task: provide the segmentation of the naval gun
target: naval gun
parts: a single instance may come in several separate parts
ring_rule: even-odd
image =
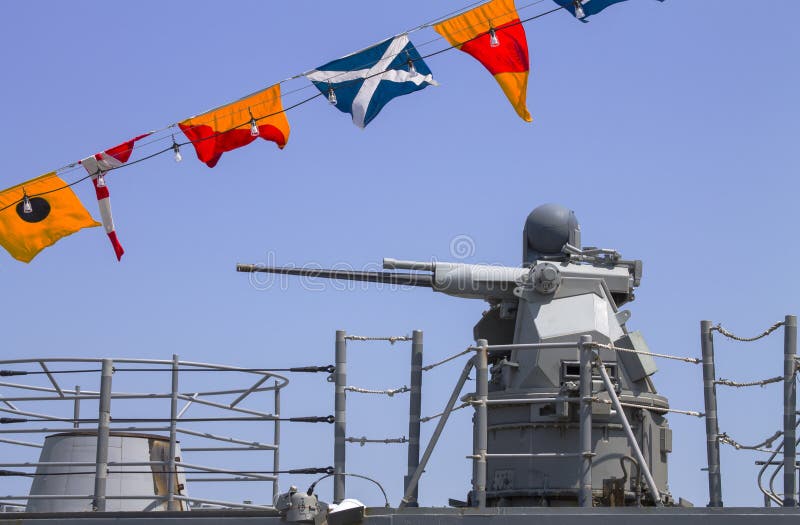
[[[672,447],[672,434],[664,415],[669,407],[667,398],[658,394],[650,377],[658,370],[641,333],[627,329],[630,312],[619,308],[635,299],[634,291],[642,279],[642,261],[625,259],[615,250],[581,246],[580,227],[573,211],[559,205],[548,203],[530,212],[523,230],[523,261],[520,267],[383,259],[383,272],[277,267],[241,264],[236,269],[242,272],[259,272],[424,287],[455,297],[487,300],[489,306],[473,329],[474,340],[487,340],[491,346],[510,345],[510,349],[489,353],[488,447],[486,501],[489,506],[577,506],[580,488],[579,418],[580,366],[577,348],[558,344],[551,348],[513,348],[530,343],[574,343],[583,335],[590,335],[595,342],[636,351],[624,353],[602,348],[598,350],[647,465],[639,465],[631,444],[604,391],[602,375],[596,366],[592,373],[592,395],[600,402],[592,404],[592,495],[596,505],[617,506],[642,505],[653,501],[643,478],[642,466],[649,469],[662,501],[669,503],[667,459]],[[531,458],[510,457],[519,454],[532,454]]]

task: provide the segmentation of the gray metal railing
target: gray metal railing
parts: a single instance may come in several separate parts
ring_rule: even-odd
[[[8,438],[13,435],[70,433],[91,425],[97,434],[97,462],[0,461],[0,468],[85,467],[93,472],[95,481],[93,494],[52,494],[0,495],[0,505],[20,505],[16,501],[84,499],[91,500],[94,511],[106,510],[106,501],[115,499],[150,500],[149,510],[165,504],[168,510],[180,510],[178,502],[204,503],[229,507],[258,509],[271,508],[272,504],[258,505],[186,496],[177,485],[177,473],[215,473],[221,476],[198,478],[191,481],[222,482],[258,481],[271,482],[273,502],[278,492],[280,433],[280,390],[288,384],[288,378],[270,371],[180,360],[177,354],[170,360],[119,358],[113,359],[59,357],[0,360],[1,375],[18,379],[40,374],[45,376],[49,384],[45,386],[19,381],[0,381],[0,411],[12,417],[3,417],[4,428],[0,428],[0,443],[14,447],[15,458],[25,457],[16,450],[42,449],[41,443]],[[164,432],[169,442],[167,457],[162,461],[121,462],[108,460],[108,437],[115,431],[134,432]],[[109,467],[136,467],[162,467],[167,475],[167,494],[141,494],[107,495],[106,488]],[[200,446],[184,446],[181,452],[196,455],[206,452],[256,451],[271,454],[273,460],[264,462],[268,470],[248,472],[183,461],[176,453],[179,434],[186,436]],[[112,376],[121,372],[144,372],[153,384],[152,374],[162,371],[171,384],[168,392],[135,392],[113,391]],[[224,384],[230,384],[232,376],[255,376],[257,380],[239,387],[216,390],[180,391],[181,380],[188,372],[209,371],[205,378],[226,372]],[[125,417],[111,405],[118,400],[139,400],[141,410],[149,401],[169,399],[169,410],[165,417]],[[77,386],[73,389],[63,387],[56,378],[60,374],[90,374],[100,372],[100,390],[94,391]],[[230,426],[237,425],[243,436],[225,436],[203,430],[186,428],[179,423],[199,423],[212,421]],[[248,424],[265,422],[274,425],[273,444],[246,438]],[[273,393],[272,412],[240,406],[258,393]],[[97,419],[81,419],[81,403],[98,402]],[[185,417],[191,406],[205,407],[215,413],[214,417]],[[64,426],[29,428],[28,423],[68,423]],[[68,364],[96,365],[97,369],[64,369]],[[65,415],[60,402],[69,403],[71,414]],[[32,364],[41,368],[41,373],[24,369]],[[27,478],[35,476],[35,472],[12,473]],[[49,407],[47,413],[41,412],[43,406]],[[35,404],[37,411],[27,410]],[[147,422],[165,423],[153,426]],[[124,469],[114,474],[126,474]]]
[[[420,441],[423,346],[423,331],[414,329],[411,336],[397,336],[379,337],[352,335],[338,329],[335,340],[335,353],[336,371],[333,376],[334,390],[335,427],[334,432],[334,480],[333,503],[340,503],[346,496],[346,475],[355,475],[346,473],[346,446],[347,442],[360,444],[371,443],[387,444],[396,443],[407,443],[407,474],[404,478],[404,487],[408,487],[419,463],[419,448]],[[411,341],[410,374],[410,386],[397,389],[381,390],[369,389],[347,386],[347,351],[348,341],[386,341],[393,345],[397,342]],[[370,394],[384,394],[390,396],[400,393],[410,393],[409,408],[409,438],[369,439],[365,437],[347,437],[346,432],[347,410],[346,391]],[[410,504],[415,505],[417,493],[416,484],[408,496]]]
[[[797,349],[797,316],[787,314],[783,321],[774,324],[755,337],[740,337],[729,332],[719,324],[715,326],[708,320],[701,321],[701,343],[703,354],[703,376],[704,390],[710,507],[723,507],[719,450],[720,442],[724,440],[735,445],[737,449],[758,450],[772,453],[768,460],[755,462],[761,466],[757,479],[757,486],[764,496],[766,506],[773,502],[786,507],[797,507],[800,496],[797,492],[797,447],[800,442],[797,437],[798,416],[796,395],[798,362]],[[762,450],[761,446],[741,446],[719,431],[717,412],[717,385],[739,387],[762,386],[776,382],[783,382],[783,430],[774,436],[783,435],[783,442],[773,450]],[[716,378],[713,332],[717,331],[723,336],[739,342],[751,342],[766,337],[782,327],[784,333],[783,356],[783,376],[758,381],[738,382]],[[774,481],[781,470],[783,474],[783,491],[779,494],[774,487]],[[770,478],[768,488],[764,487],[763,478],[766,471],[771,465],[776,467]],[[783,457],[781,462],[774,461],[776,456],[782,452]]]

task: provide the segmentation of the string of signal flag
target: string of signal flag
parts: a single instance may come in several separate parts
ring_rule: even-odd
[[[532,121],[526,102],[529,60],[524,24],[562,10],[583,22],[611,5],[627,0],[552,0],[558,6],[521,20],[513,0],[490,0],[473,3],[393,37],[304,73],[290,77],[242,98],[157,130],[148,132],[108,149],[0,192],[0,244],[16,259],[28,263],[42,250],[66,236],[88,227],[103,226],[119,261],[124,251],[115,231],[106,176],[111,171],[142,162],[171,151],[177,163],[183,159],[181,147],[192,145],[200,161],[213,168],[223,154],[248,144],[259,138],[273,142],[281,149],[288,143],[290,127],[285,113],[322,96],[341,112],[350,114],[354,124],[364,129],[391,99],[437,84],[424,59],[458,48],[478,60],[493,76],[520,118],[528,122]],[[431,26],[441,37],[423,43],[420,47],[444,38],[449,46],[422,56],[408,38],[408,34]],[[102,223],[95,221],[70,187],[89,179],[93,182]],[[133,149],[172,139],[168,146],[129,162]],[[318,92],[287,107],[282,106],[283,97],[315,86]],[[281,95],[281,84],[303,76],[312,84]],[[59,176],[79,168],[86,169],[86,175],[68,184]],[[186,141],[175,140],[176,127],[187,137]],[[520,8],[527,9],[547,0],[537,0]],[[139,144],[135,143],[147,137],[151,139]]]

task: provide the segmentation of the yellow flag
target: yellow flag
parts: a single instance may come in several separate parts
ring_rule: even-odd
[[[100,226],[83,206],[71,188],[67,187],[64,181],[52,172],[0,192],[0,244],[16,259],[28,263],[43,249],[50,246],[62,238],[78,231],[83,228]],[[27,194],[30,207],[26,209],[24,198]]]

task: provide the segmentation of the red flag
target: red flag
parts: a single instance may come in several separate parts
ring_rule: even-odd
[[[136,141],[148,135],[149,133],[135,137],[128,141],[84,159],[80,162],[90,175],[93,183],[104,228],[110,240],[118,261],[121,260],[124,251],[117,237],[111,211],[108,186],[105,180],[105,173],[126,163],[130,157]]]
[[[260,136],[262,139],[274,142],[282,149],[288,140],[289,132],[289,125],[282,107],[279,83],[260,92],[210,112],[190,118],[178,124],[181,129],[194,146],[200,161],[212,168],[216,165],[223,153],[247,145]]]
[[[532,120],[526,105],[527,83],[529,72],[529,59],[527,42],[525,32],[516,11],[513,0],[493,0],[462,14],[435,25],[434,29],[448,40],[451,45],[471,55],[487,68],[496,80],[520,117],[527,122]]]

